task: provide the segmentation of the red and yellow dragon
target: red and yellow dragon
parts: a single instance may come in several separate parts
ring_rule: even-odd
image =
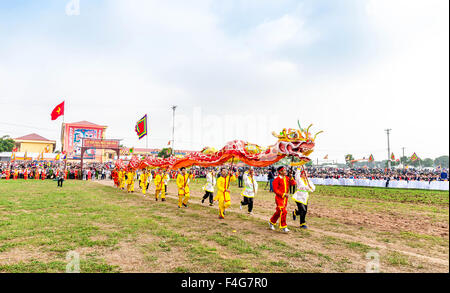
[[[116,168],[120,170],[133,170],[149,168],[163,168],[176,170],[182,167],[198,166],[211,167],[222,165],[234,158],[238,159],[248,165],[258,167],[265,167],[271,165],[288,156],[296,157],[300,161],[295,165],[302,165],[307,163],[312,160],[308,157],[314,150],[316,137],[321,131],[312,136],[309,130],[312,124],[305,130],[301,127],[299,122],[299,129],[284,129],[278,134],[272,133],[278,140],[275,144],[266,148],[262,148],[255,144],[251,144],[241,140],[236,140],[229,142],[219,151],[215,151],[210,148],[205,148],[199,152],[194,152],[182,157],[172,156],[168,158],[162,158],[154,156],[148,156],[141,159],[134,155],[128,163],[120,159],[116,161]]]

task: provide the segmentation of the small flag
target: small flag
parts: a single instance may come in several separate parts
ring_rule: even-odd
[[[60,154],[58,153],[55,159],[55,160],[59,161],[57,160],[60,160]]]
[[[374,158],[372,154],[371,154],[368,160],[369,162],[373,162],[374,160]]]
[[[328,154],[322,159],[327,160],[328,158]]]
[[[395,156],[393,152],[391,155],[391,160],[394,161],[395,161]]]
[[[130,155],[131,154],[134,152],[134,148],[130,148],[129,151]]]
[[[63,153],[63,157],[62,158],[63,160],[67,160],[67,154]]]
[[[139,138],[140,139],[147,135],[147,114],[136,123],[135,130]]]
[[[171,143],[171,141],[169,140],[167,145],[170,145]]]
[[[27,152],[25,152],[24,156],[24,160],[27,160]]]
[[[410,159],[410,160],[414,162],[415,161],[419,159],[419,158],[416,154],[415,152],[414,152]]]
[[[12,152],[11,158],[11,162],[15,161],[16,157],[14,152]]]
[[[55,120],[60,116],[64,115],[64,102],[65,104],[64,100],[62,103],[56,106],[53,110],[51,114],[51,120]]]

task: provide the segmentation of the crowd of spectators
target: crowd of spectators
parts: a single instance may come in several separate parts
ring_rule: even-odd
[[[448,169],[431,170],[417,169],[390,169],[368,168],[329,168],[307,167],[308,177],[312,178],[333,179],[342,179],[340,178],[353,179],[390,180],[423,181],[448,181]],[[23,175],[26,169],[30,178],[34,178],[36,172],[41,173],[44,171],[48,179],[52,179],[56,177],[57,170],[67,170],[67,179],[78,179],[89,180],[93,179],[100,180],[111,179],[111,173],[114,168],[114,163],[84,163],[83,173],[81,173],[81,165],[79,162],[75,163],[67,163],[64,167],[64,163],[29,161],[31,162],[15,162],[9,165],[9,162],[0,162],[0,176],[5,177],[5,171],[10,168],[11,179],[14,172],[18,171],[20,179]],[[272,166],[261,168],[254,168],[255,177],[265,176],[271,188],[271,183],[277,175],[276,169]],[[190,171],[194,178],[205,178],[209,168],[194,166]],[[242,180],[242,174],[249,168],[243,167],[233,167],[233,170],[240,180]],[[295,170],[293,167],[288,167],[288,176],[294,176]],[[171,178],[176,178],[177,171],[170,171],[169,173]],[[217,176],[221,167],[215,167]]]
[[[45,162],[31,161],[27,162],[23,161],[21,162],[14,162],[11,164],[8,162],[0,162],[0,178],[4,179],[7,175],[7,170],[9,170],[9,175],[11,179],[17,171],[19,179],[23,179],[25,172],[28,174],[28,178],[33,179],[37,176],[42,177],[43,173],[46,179],[55,179],[58,172],[66,173],[66,179],[79,179],[90,180],[94,179],[99,180],[111,179],[111,172],[114,167],[114,163],[83,163],[83,174],[81,171],[81,163],[66,163],[68,164],[53,162]]]

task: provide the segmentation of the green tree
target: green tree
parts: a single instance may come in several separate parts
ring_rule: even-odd
[[[158,153],[158,157],[167,158],[171,156],[172,154],[172,148],[164,148]]]
[[[350,161],[354,160],[354,158],[352,154],[347,154],[345,157],[346,162],[347,166],[351,168],[353,167],[353,163]]]
[[[449,156],[444,155],[439,157],[434,160],[434,165],[437,166],[441,165],[441,167],[446,168],[450,167],[449,166]]]
[[[422,161],[422,166],[425,167],[433,167],[434,163],[434,162],[431,158],[427,158]]]
[[[0,137],[0,152],[10,152],[13,150],[14,146],[14,140],[7,135]]]

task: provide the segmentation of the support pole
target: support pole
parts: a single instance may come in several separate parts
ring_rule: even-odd
[[[385,129],[385,130],[387,134],[388,150],[388,169],[391,169],[390,151],[390,142],[389,138],[390,132],[392,129]]]

